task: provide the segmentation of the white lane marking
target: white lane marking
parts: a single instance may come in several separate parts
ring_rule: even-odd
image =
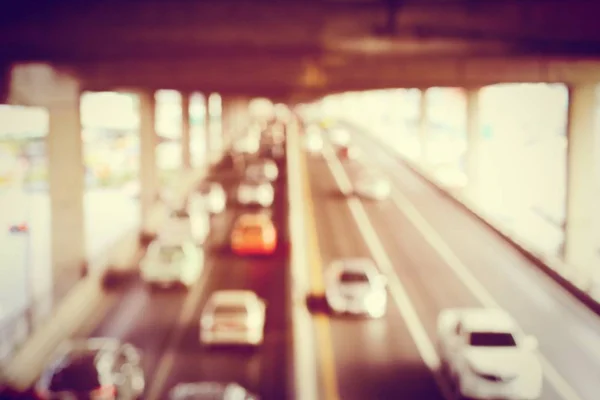
[[[490,293],[477,279],[452,250],[449,246],[437,232],[427,221],[412,203],[402,194],[397,189],[392,194],[392,199],[397,208],[408,218],[430,245],[441,257],[444,261],[453,271],[484,307],[495,308],[501,308]],[[540,353],[540,358],[544,372],[548,381],[560,395],[564,400],[583,400],[572,386],[560,374],[544,356]]]
[[[355,198],[348,198],[347,204],[371,254],[378,265],[388,277],[389,283],[389,290],[406,323],[407,327],[421,357],[433,374],[435,380],[445,398],[449,399],[453,398],[447,384],[438,373],[440,361],[433,343],[429,337],[423,324],[420,320],[417,312],[404,286],[396,274],[392,263],[379,239],[361,202]],[[344,193],[351,193],[352,185],[341,163],[333,154],[329,147],[323,153],[325,159],[340,190]]]
[[[145,399],[152,400],[158,400],[160,396],[173,365],[176,353],[176,349],[182,338],[184,331],[189,328],[192,322],[192,318],[198,304],[207,280],[207,276],[213,268],[205,268],[199,282],[193,286],[191,291],[188,295],[183,305],[181,313],[171,334],[165,351],[159,361],[157,369],[152,378],[152,384]]]
[[[597,331],[592,327],[588,325],[583,326],[577,325],[575,326],[569,326],[568,329],[572,335],[576,336],[576,340],[583,344],[581,347],[594,354],[594,358],[600,360],[600,343],[598,339]],[[549,315],[554,314],[554,306],[551,301],[553,294],[549,292],[536,288],[527,290],[527,284],[523,279],[519,279],[519,276],[513,276],[509,276],[514,285],[519,286],[527,292],[531,298],[531,300],[537,304],[539,310],[543,310]],[[370,146],[370,149],[374,149],[378,151],[382,150],[375,144],[368,142],[369,139],[361,135],[357,135],[365,144]],[[590,311],[586,308],[577,307],[573,312],[579,313],[583,310],[586,314]],[[548,276],[535,274],[535,278],[539,278],[546,279]],[[566,298],[567,294],[561,292],[560,295]],[[402,206],[398,205],[397,200],[395,205],[402,210]],[[395,162],[391,158],[389,162]],[[575,306],[580,306],[580,304],[575,304]],[[406,201],[410,202],[405,196]]]
[[[304,214],[301,171],[303,171],[300,161],[300,154],[301,150],[297,124],[293,127],[289,126],[287,145],[287,156],[289,217],[291,246],[290,251],[290,262],[292,285],[292,312],[294,371],[294,398],[300,400],[313,400],[319,397],[317,387],[317,365],[315,351],[315,339],[313,333],[311,316],[306,306],[305,298],[309,288],[308,262],[305,250],[307,246],[306,218],[313,218]]]

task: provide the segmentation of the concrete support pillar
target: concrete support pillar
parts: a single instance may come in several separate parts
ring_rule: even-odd
[[[181,144],[182,158],[182,164],[181,162],[182,169],[187,170],[191,168],[190,134],[190,94],[182,91],[181,96],[182,120]]]
[[[584,274],[591,274],[596,256],[596,233],[593,215],[598,205],[598,199],[594,199],[595,191],[595,164],[594,159],[595,139],[595,126],[597,106],[596,84],[584,84],[570,88],[568,123],[567,183],[566,222],[564,257],[566,262],[580,268]]]
[[[139,93],[140,135],[140,197],[141,227],[143,235],[152,233],[150,224],[152,207],[156,201],[159,187],[158,176],[158,170],[156,162],[156,154],[157,136],[155,126],[155,117],[156,103],[153,91]]]
[[[59,301],[87,270],[86,260],[84,212],[85,169],[83,164],[80,113],[80,83],[73,75],[45,64],[28,64],[16,65],[11,69],[8,101],[12,104],[47,108],[48,114],[48,133],[46,139],[46,151],[48,163],[48,172],[50,215],[50,224],[49,231],[51,271],[39,271],[35,269],[36,265],[28,265],[32,277],[31,288],[32,296],[38,300],[40,295],[45,295],[52,285],[54,301]],[[44,280],[44,275],[52,277],[50,281]]]
[[[48,132],[46,140],[50,211],[49,242],[51,271],[36,270],[37,264],[29,260],[30,292],[33,300],[42,301],[51,289],[54,303],[60,301],[75,283],[87,272],[84,213],[84,192],[85,170],[83,165],[80,113],[80,84],[74,75],[45,64],[12,65],[10,71],[7,103],[13,104],[46,108],[48,112]],[[33,313],[46,313],[52,306],[51,302],[45,302]],[[46,237],[45,233],[39,232],[37,234]]]
[[[421,93],[419,105],[418,135],[420,151],[419,161],[423,167],[428,168],[429,166],[429,123],[428,102],[427,89],[421,89]]]
[[[478,199],[479,192],[481,168],[480,157],[482,151],[481,146],[482,142],[481,129],[479,98],[480,88],[468,88],[466,91],[466,136],[467,144],[465,158],[465,170],[467,177],[467,194],[474,200]]]
[[[85,170],[83,160],[83,145],[81,135],[80,106],[80,93],[79,82],[71,76],[55,73],[53,93],[39,105],[45,106],[49,113],[48,135],[46,141],[47,146],[49,191],[51,218],[51,255],[53,270],[53,283],[55,300],[60,300],[87,271],[86,254],[86,241],[84,217]]]

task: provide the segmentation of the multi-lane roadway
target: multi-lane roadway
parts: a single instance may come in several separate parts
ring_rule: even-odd
[[[331,370],[321,372],[321,380],[336,379],[336,394],[343,399],[388,398],[404,393],[407,398],[429,399],[442,398],[449,389],[436,371],[439,362],[436,352],[435,324],[438,313],[446,308],[463,307],[501,306],[512,314],[525,330],[538,338],[545,379],[542,399],[547,400],[597,399],[598,394],[597,377],[600,370],[600,320],[488,228],[415,175],[394,155],[364,132],[354,131],[352,139],[364,152],[360,161],[340,161],[327,145],[323,156],[309,161],[310,188],[320,252],[317,262],[324,266],[333,258],[363,256],[373,258],[388,276],[391,301],[387,316],[380,320],[358,320],[330,319],[329,328],[316,333],[327,338],[316,341],[331,346],[332,352],[319,351],[321,363]],[[364,201],[350,195],[353,178],[366,166],[377,169],[392,181],[393,191],[389,199],[380,202]]]
[[[332,317],[314,314],[310,324],[316,340],[301,343],[314,343],[315,371],[310,371],[318,381],[319,399],[449,399],[447,382],[439,375],[435,333],[437,314],[446,308],[463,307],[501,306],[510,312],[527,332],[538,337],[545,379],[542,400],[596,400],[598,396],[597,380],[600,369],[600,320],[489,229],[419,178],[394,155],[364,132],[354,131],[351,139],[363,149],[363,157],[357,161],[340,161],[327,143],[322,155],[306,157],[299,171],[288,172],[304,176],[303,200],[309,213],[306,223],[308,238],[306,269],[313,289],[323,284],[323,272],[333,259],[345,257],[371,257],[388,277],[388,314],[377,320]],[[271,258],[250,258],[233,256],[228,249],[229,235],[233,221],[243,210],[235,205],[232,194],[241,177],[230,171],[219,173],[213,178],[223,183],[230,195],[228,210],[213,219],[206,266],[202,279],[189,291],[150,290],[139,281],[123,292],[107,296],[104,311],[92,316],[76,336],[111,336],[133,343],[143,351],[147,384],[146,399],[163,399],[170,388],[179,382],[203,380],[235,381],[266,399],[289,398],[289,372],[293,366],[288,254],[286,244]],[[252,289],[267,301],[265,344],[255,351],[219,349],[208,351],[199,344],[198,333],[200,313],[208,297],[216,289]],[[353,178],[365,165],[378,170],[392,181],[393,188],[391,197],[380,202],[362,200],[351,195]],[[280,235],[287,236],[287,180],[285,172],[275,185],[276,197],[271,213]]]

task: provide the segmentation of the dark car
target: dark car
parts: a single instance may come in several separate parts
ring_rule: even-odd
[[[36,386],[36,394],[41,399],[59,399],[64,400],[95,399],[99,400],[126,399],[137,399],[142,395],[145,383],[140,354],[136,348],[129,344],[114,339],[94,338],[86,340],[71,342],[66,346],[43,373]]]
[[[169,400],[259,400],[258,396],[249,392],[243,387],[236,383],[204,382],[198,382],[194,383],[181,383],[177,385],[169,392]]]

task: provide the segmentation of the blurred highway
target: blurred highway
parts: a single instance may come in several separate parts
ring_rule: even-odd
[[[436,347],[436,324],[438,314],[445,309],[459,307],[502,307],[511,313],[525,330],[538,338],[545,379],[542,400],[597,400],[597,374],[600,369],[600,322],[597,317],[488,228],[420,179],[394,155],[364,132],[353,130],[352,139],[363,153],[357,161],[340,161],[327,142],[322,155],[307,156],[302,165],[307,174],[304,178],[306,207],[310,214],[307,226],[311,250],[307,250],[312,288],[318,285],[329,262],[339,258],[371,257],[388,278],[388,312],[383,318],[374,320],[313,314],[312,322],[316,338],[315,352],[320,399],[451,399],[449,385],[438,371],[439,363]],[[287,196],[285,163],[279,161],[280,177],[275,185],[276,199],[271,213],[282,239],[279,251],[273,257],[241,258],[229,252],[229,235],[234,219],[245,210],[236,204],[234,193],[240,177],[238,172],[220,170],[211,179],[222,182],[229,195],[228,208],[223,214],[213,217],[205,270],[202,277],[190,291],[150,289],[139,281],[122,292],[106,296],[104,310],[85,322],[77,337],[110,336],[132,343],[142,350],[147,384],[145,400],[165,399],[168,391],[177,383],[204,380],[235,381],[265,399],[289,398],[288,375],[293,363],[288,279]],[[267,318],[264,345],[256,350],[233,348],[208,350],[199,344],[199,315],[211,293],[220,289],[251,289],[267,301]],[[377,170],[392,181],[392,196],[382,201],[363,200],[352,195],[352,182],[365,167]]]
[[[389,305],[388,316],[381,321],[331,321],[332,340],[341,398],[389,398],[394,393],[411,393],[410,398],[436,398],[434,381],[426,366],[435,369],[437,357],[434,352],[436,317],[441,310],[453,307],[475,307],[499,305],[511,312],[525,330],[538,338],[545,376],[543,400],[598,399],[597,374],[600,369],[600,322],[596,316],[484,225],[422,181],[393,155],[363,132],[354,132],[353,140],[363,151],[363,158],[357,162],[345,161],[341,163],[327,147],[324,160],[310,162],[311,178],[323,261],[340,256],[371,256],[390,277],[389,292],[393,300]],[[365,164],[374,167],[390,178],[394,187],[391,198],[378,202],[345,199],[339,192],[352,187],[350,183]]]
[[[168,390],[178,383],[203,380],[234,381],[265,398],[285,398],[288,365],[291,361],[288,350],[292,343],[289,333],[289,309],[286,286],[288,269],[287,261],[286,190],[285,175],[275,184],[276,198],[273,207],[273,218],[280,235],[282,246],[274,256],[263,258],[244,258],[233,255],[229,249],[229,234],[234,220],[243,210],[234,203],[234,191],[239,179],[236,174],[229,172],[219,174],[213,178],[223,183],[229,195],[228,208],[223,214],[213,217],[211,236],[209,240],[206,263],[202,278],[189,292],[177,290],[151,290],[139,281],[107,306],[107,311],[100,321],[89,321],[77,336],[108,336],[118,338],[138,346],[143,353],[147,387],[144,399],[164,399]],[[256,350],[248,350],[231,348],[207,350],[199,344],[199,321],[202,308],[211,293],[220,289],[251,289],[267,301],[267,310],[264,345]]]
[[[24,192],[15,190],[11,191],[0,191],[0,277],[0,308],[9,314],[26,306],[30,291],[37,296],[45,296],[49,288],[51,277],[50,232],[50,209],[49,198],[45,192]],[[104,251],[130,229],[134,228],[138,222],[137,201],[118,190],[89,190],[85,195],[85,207],[87,250],[88,259],[92,261],[102,255]],[[30,233],[9,233],[9,227],[13,224],[20,224],[27,221]]]

